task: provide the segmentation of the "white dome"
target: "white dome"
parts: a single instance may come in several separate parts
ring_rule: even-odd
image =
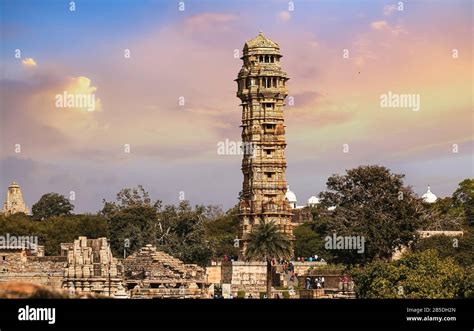
[[[329,211],[334,211],[336,208],[336,206],[331,206],[326,209]]]
[[[296,203],[297,201],[296,194],[295,196],[294,192],[290,191],[289,186],[288,184],[287,189],[285,196],[290,203]]]
[[[307,200],[308,205],[312,205],[319,204],[320,202],[320,200],[315,196],[311,196],[308,200],[308,202]]]
[[[436,202],[437,198],[437,196],[430,191],[430,186],[428,186],[428,189],[426,193],[422,195],[422,199],[427,203],[432,203]]]

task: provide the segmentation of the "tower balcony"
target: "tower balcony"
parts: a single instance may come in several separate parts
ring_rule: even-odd
[[[259,87],[258,89],[258,93],[259,93],[265,96],[265,97],[275,95],[284,95],[286,96],[288,92],[286,88],[284,87]]]
[[[285,137],[286,136],[282,135],[266,134],[262,134],[264,135],[261,135],[261,141],[264,142],[285,142]]]
[[[254,182],[254,185],[253,183],[252,188],[259,189],[281,190],[286,190],[287,186],[286,182],[284,181],[280,182],[268,183],[260,183]]]

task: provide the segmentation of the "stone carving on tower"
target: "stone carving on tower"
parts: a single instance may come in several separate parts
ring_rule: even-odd
[[[2,210],[5,215],[9,215],[22,212],[29,215],[29,211],[23,199],[22,193],[19,185],[14,181],[8,188],[7,197],[4,203],[3,210]]]
[[[239,245],[241,258],[245,255],[247,238],[253,227],[264,221],[271,221],[278,225],[280,230],[293,239],[291,220],[292,212],[288,201],[285,196],[287,190],[285,148],[285,130],[283,112],[284,101],[288,93],[286,83],[289,78],[281,68],[280,61],[281,57],[279,45],[266,37],[260,32],[258,36],[246,42],[243,51],[243,65],[236,80],[238,86],[237,97],[241,99],[242,115],[242,138],[244,153],[242,164],[243,179],[243,189],[240,196],[239,211],[240,222],[239,229]]]

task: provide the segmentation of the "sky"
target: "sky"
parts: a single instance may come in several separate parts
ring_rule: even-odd
[[[0,108],[0,195],[5,199],[8,185],[15,179],[21,187],[29,208],[45,193],[56,192],[68,197],[74,191],[75,212],[95,212],[101,209],[103,199],[111,201],[122,188],[143,185],[153,198],[168,203],[178,203],[183,196],[193,204],[216,204],[226,209],[235,205],[242,186],[241,155],[219,155],[217,145],[223,141],[240,142],[241,111],[234,81],[242,65],[241,56],[244,43],[260,32],[280,45],[283,68],[290,78],[287,87],[294,103],[285,107],[287,180],[302,206],[310,196],[324,191],[327,177],[361,165],[377,164],[406,175],[405,183],[421,196],[431,185],[431,191],[441,197],[451,195],[460,181],[473,176],[473,3],[469,0],[433,1],[292,1],[184,1],[184,8],[176,1],[114,0],[76,0],[72,9],[70,1],[50,1],[0,0]],[[58,107],[56,99],[65,93],[95,97],[94,111],[81,107]],[[419,108],[382,105],[381,99],[388,95],[419,97]]]

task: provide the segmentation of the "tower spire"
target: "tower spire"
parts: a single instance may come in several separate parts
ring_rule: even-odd
[[[285,196],[288,189],[286,180],[285,135],[283,111],[284,101],[288,93],[286,86],[287,76],[280,66],[280,50],[278,44],[263,35],[262,30],[258,35],[245,43],[243,53],[243,65],[236,80],[238,86],[237,97],[241,99],[242,113],[242,144],[251,146],[252,155],[244,154],[242,162],[242,170],[244,179],[242,193],[239,206],[239,231],[240,255],[244,258],[247,239],[253,227],[263,222],[274,222],[281,231],[293,239],[291,220],[292,215],[290,205]]]

